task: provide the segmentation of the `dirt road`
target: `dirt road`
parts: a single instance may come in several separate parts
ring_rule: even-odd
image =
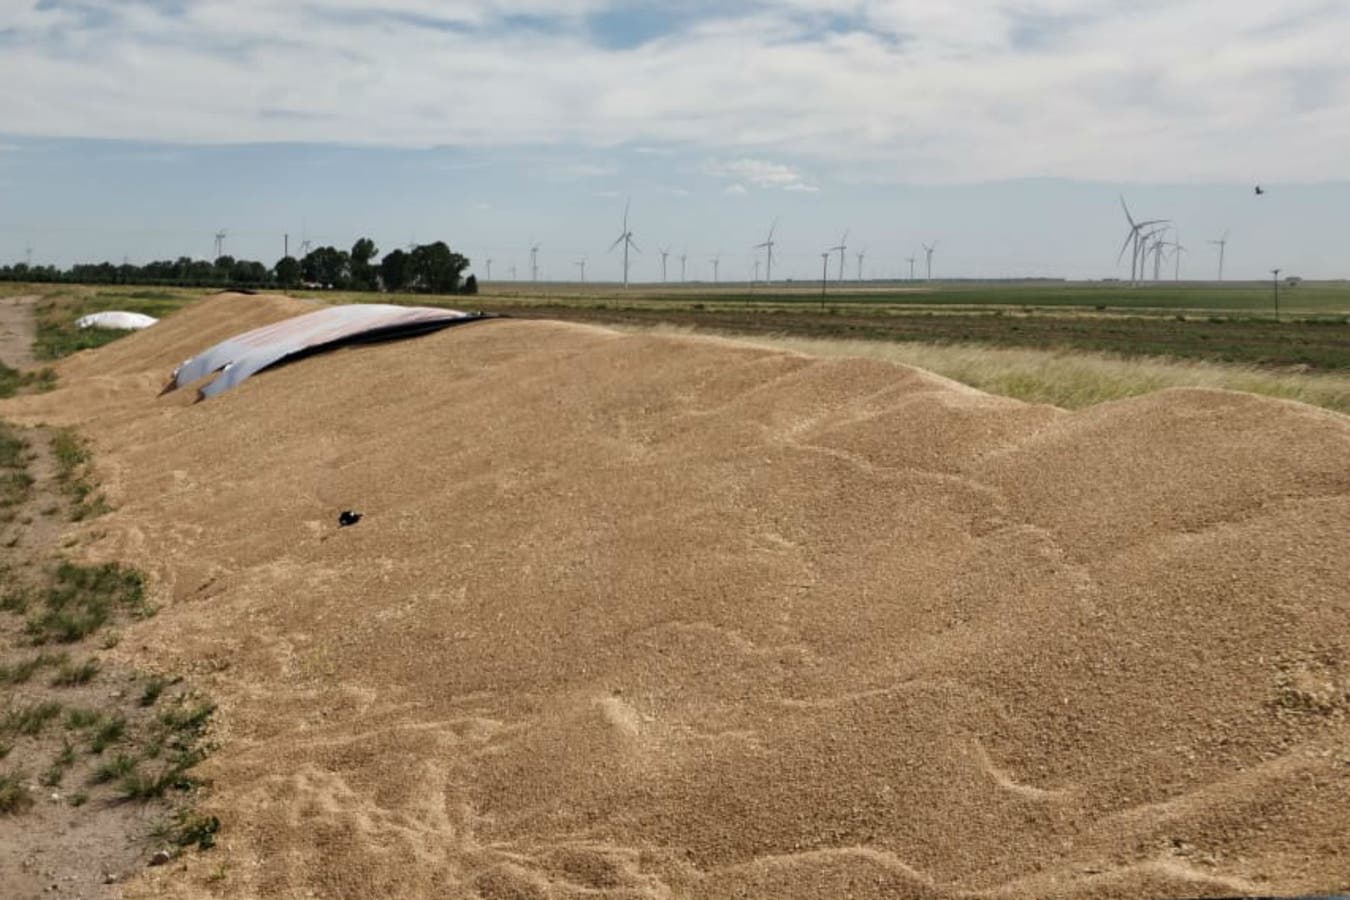
[[[12,367],[21,369],[31,367],[35,362],[32,349],[35,332],[33,317],[33,307],[37,298],[32,296],[0,297],[0,360]]]

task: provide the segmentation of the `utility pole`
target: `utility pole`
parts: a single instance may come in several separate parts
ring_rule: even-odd
[[[1280,320],[1279,305],[1279,276],[1282,269],[1276,268],[1272,270],[1273,278],[1275,317],[1277,324]]]

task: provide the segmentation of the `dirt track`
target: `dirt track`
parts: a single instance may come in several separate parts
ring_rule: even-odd
[[[0,297],[0,361],[14,368],[21,369],[31,366],[35,361],[32,351],[34,332],[32,310],[36,297]]]
[[[217,339],[307,308],[280,298],[220,297],[61,367],[62,390],[0,404],[5,418],[80,424],[96,441],[104,484],[118,511],[97,522],[96,553],[147,568],[166,609],[118,645],[136,663],[196,672],[221,705],[211,809],[226,825],[215,855],[147,875],[130,893],[179,896],[672,897],[1148,897],[1350,888],[1350,641],[1344,628],[1350,611],[1350,418],[1225,391],[1173,391],[1072,413],[990,397],[918,371],[853,360],[820,360],[708,339],[620,335],[588,326],[522,321],[485,322],[402,343],[348,350],[271,371],[208,403],[157,393],[173,365]],[[344,507],[367,514],[356,528],[335,528]]]

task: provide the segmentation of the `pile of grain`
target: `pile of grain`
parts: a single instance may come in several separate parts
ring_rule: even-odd
[[[1350,887],[1350,561],[1350,419],[1304,406],[1218,391],[1170,391],[1070,414],[985,395],[917,370],[855,360],[822,360],[709,339],[639,336],[547,322],[489,321],[409,341],[339,351],[265,373],[205,404],[156,393],[174,364],[223,336],[302,310],[294,300],[224,296],[62,366],[63,390],[0,404],[5,418],[79,424],[96,443],[100,474],[118,511],[92,524],[95,556],[128,560],[150,572],[164,610],[125,636],[118,650],[139,664],[190,672],[221,702],[208,808],[226,823],[221,848],[131,889],[184,896],[665,897],[1130,897]],[[366,517],[339,531],[337,513],[351,507]]]

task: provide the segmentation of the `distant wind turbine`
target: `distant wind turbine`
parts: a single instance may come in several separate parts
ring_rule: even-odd
[[[610,253],[616,247],[622,244],[624,249],[623,264],[623,284],[626,288],[629,283],[629,251],[630,247],[640,253],[640,249],[633,240],[633,236],[628,224],[629,212],[631,201],[626,201],[621,232],[609,249]]]
[[[1188,252],[1188,249],[1179,242],[1179,233],[1174,232],[1174,240],[1172,244],[1175,265],[1174,280],[1180,282],[1180,267],[1182,254]]]
[[[831,248],[821,253],[822,259],[822,275],[821,298],[821,309],[824,310],[824,306],[828,279],[828,265],[830,255],[834,252],[835,248]]]
[[[1226,230],[1221,238],[1217,240],[1210,240],[1208,243],[1219,247],[1219,254],[1218,281],[1223,281],[1224,262],[1226,246],[1228,242],[1230,232]]]
[[[772,283],[772,273],[773,251],[775,243],[774,238],[777,222],[776,218],[772,224],[765,242],[755,245],[755,249],[766,249],[766,266],[765,283]]]
[[[491,281],[492,277],[491,270],[492,272],[492,263],[493,261],[491,257],[490,257],[485,260],[486,272],[486,281]]]
[[[858,270],[857,279],[860,283],[863,279],[863,262],[867,252],[866,248],[856,254]]]
[[[218,259],[224,255],[224,243],[228,233],[223,229],[215,233],[215,259]]]
[[[582,259],[574,262],[574,265],[578,266],[580,270],[580,279],[583,284],[586,282],[585,271],[587,262],[584,256]]]
[[[932,281],[932,265],[933,255],[938,244],[935,240],[932,245],[924,244],[922,245],[926,254],[926,271],[927,273],[926,280]]]
[[[830,252],[839,252],[839,280],[842,282],[844,275],[845,256],[847,248],[846,242],[850,232],[847,228],[842,236],[838,245],[834,247],[830,248]]]
[[[661,256],[662,276],[662,281],[663,283],[667,282],[667,260],[670,253],[669,248],[658,248],[658,251]]]
[[[917,257],[911,256],[906,258],[909,265],[909,280],[914,282],[915,276],[914,271]]]
[[[713,268],[714,284],[718,283],[719,279],[720,257],[720,252],[711,258],[710,261]]]
[[[688,255],[686,249],[679,257],[681,265],[681,281],[683,284],[686,280],[686,267]]]
[[[530,247],[531,265],[532,281],[538,282],[538,274],[537,255],[541,245],[536,243]]]
[[[1147,226],[1162,224],[1168,221],[1164,219],[1156,220],[1147,220],[1136,222],[1133,218],[1122,194],[1120,200],[1122,208],[1130,225],[1130,229],[1118,257],[1118,262],[1124,255],[1126,248],[1133,247],[1132,252],[1131,284],[1135,284],[1143,276],[1143,264],[1145,260],[1146,245],[1141,245],[1141,233]]]

